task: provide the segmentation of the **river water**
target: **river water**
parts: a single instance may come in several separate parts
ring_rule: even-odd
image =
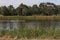
[[[56,29],[60,29],[60,21],[31,21],[19,20],[0,20],[0,29],[9,29],[7,30],[11,29],[15,29],[19,27],[23,27],[23,26],[27,28],[31,28],[38,27],[45,27],[43,28],[51,27]]]

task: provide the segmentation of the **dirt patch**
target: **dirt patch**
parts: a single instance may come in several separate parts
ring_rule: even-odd
[[[10,36],[4,35],[6,36],[0,37],[0,40],[60,40],[60,39],[56,39],[46,38],[43,39],[39,38],[34,38],[30,39],[24,38],[17,39],[17,36],[13,38],[10,37]]]

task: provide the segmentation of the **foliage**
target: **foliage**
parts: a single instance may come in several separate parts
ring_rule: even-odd
[[[48,16],[53,15],[58,15],[60,12],[60,7],[59,6],[54,4],[55,3],[51,3],[47,2],[48,3],[40,3],[38,7],[36,4],[32,6],[28,6],[22,3],[16,8],[13,7],[13,5],[7,6],[9,7],[4,6],[0,7],[0,15],[9,16],[26,16],[39,15],[44,15]]]
[[[16,35],[17,37],[18,38],[54,38],[52,39],[56,38],[60,38],[60,30],[57,30],[49,28],[47,29],[42,27],[38,28],[28,28],[30,29],[23,27],[18,27],[20,28],[8,31],[6,30],[2,31],[1,29],[0,33],[1,31],[0,35],[1,34],[0,36],[3,36],[7,34],[14,38]],[[4,33],[3,34],[3,32],[4,32]]]

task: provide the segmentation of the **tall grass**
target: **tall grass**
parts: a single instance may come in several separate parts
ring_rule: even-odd
[[[32,21],[37,20],[56,20],[60,21],[60,16],[0,16],[0,20],[34,20]]]
[[[60,38],[60,30],[56,30],[49,28],[48,29],[44,28],[32,28],[28,29],[23,27],[19,27],[18,29],[7,31],[9,30],[1,30],[0,32],[0,36],[9,35],[13,38],[17,36],[17,38]]]

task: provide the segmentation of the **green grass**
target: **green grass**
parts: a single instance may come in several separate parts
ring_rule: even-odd
[[[12,38],[13,37],[17,36],[19,38],[54,38],[52,39],[56,38],[60,38],[60,30],[56,30],[49,28],[48,29],[44,28],[31,28],[29,29],[21,27],[20,28],[13,30],[10,31],[6,30],[1,30],[0,32],[0,36],[3,36],[7,34],[8,32],[9,36],[10,34]]]

